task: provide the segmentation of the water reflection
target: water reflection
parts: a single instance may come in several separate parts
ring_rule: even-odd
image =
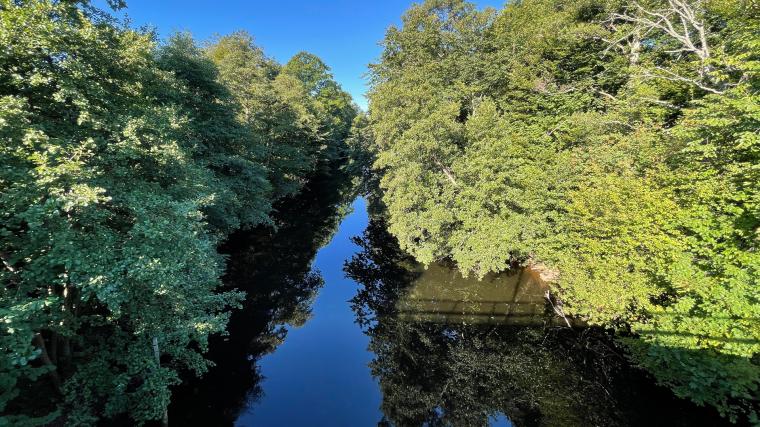
[[[643,373],[628,366],[620,350],[599,331],[585,328],[561,328],[551,309],[545,306],[545,286],[531,270],[488,276],[483,282],[462,277],[455,269],[443,265],[422,269],[400,250],[380,219],[374,218],[363,235],[354,241],[363,249],[345,265],[346,274],[362,286],[351,302],[358,321],[370,338],[370,350],[376,355],[370,365],[373,375],[379,380],[383,397],[381,426],[474,426],[514,424],[520,426],[665,425],[670,426],[723,425],[717,414],[673,397],[668,390],[655,386]]]
[[[320,273],[311,269],[311,263],[318,249],[328,242],[341,220],[350,209],[352,186],[349,178],[336,171],[333,175],[320,177],[313,182],[298,196],[283,202],[275,216],[276,229],[265,227],[240,232],[230,238],[222,252],[230,255],[224,282],[226,286],[246,291],[247,295],[243,309],[234,312],[230,321],[227,336],[212,338],[208,358],[215,364],[201,380],[190,377],[174,390],[170,408],[171,425],[200,425],[209,426],[232,425],[242,412],[262,396],[262,377],[258,365],[260,359],[273,351],[285,340],[287,333],[286,325],[300,326],[310,318],[314,298],[324,282]]]
[[[411,284],[398,303],[398,314],[401,319],[422,322],[457,323],[478,323],[520,325],[541,325],[546,321],[545,310],[545,293],[548,288],[535,271],[526,268],[518,269],[509,273],[498,274],[490,274],[481,280],[474,277],[463,277],[457,269],[449,266],[436,264],[424,269],[418,269],[416,273],[417,277]]]
[[[209,356],[216,365],[200,380],[191,379],[173,390],[170,424],[185,426],[262,425],[362,426],[377,423],[382,426],[469,426],[514,424],[520,426],[626,426],[653,425],[676,426],[723,425],[715,413],[674,398],[669,390],[654,386],[651,379],[627,365],[619,349],[599,331],[586,328],[560,328],[552,310],[544,304],[545,285],[529,270],[487,277],[483,282],[464,278],[452,267],[441,265],[423,269],[399,249],[379,216],[369,222],[364,234],[349,244],[345,234],[357,232],[366,222],[366,212],[357,209],[343,224],[351,223],[335,238],[331,239],[350,208],[351,184],[337,175],[314,182],[302,195],[282,205],[277,215],[277,230],[262,228],[237,234],[224,249],[230,258],[225,284],[248,292],[244,308],[233,313],[227,336],[212,339]],[[325,271],[324,278],[312,265],[317,250],[332,240],[315,261]],[[303,325],[314,311],[315,317],[304,327],[288,335],[287,325]],[[354,252],[344,269],[351,282],[345,281],[338,267]],[[357,293],[350,301],[352,312],[343,304],[355,288]],[[288,343],[267,359],[261,360],[288,339]],[[260,366],[272,377],[264,384]],[[378,411],[378,391],[375,377],[383,397]],[[355,319],[366,335],[351,323]]]

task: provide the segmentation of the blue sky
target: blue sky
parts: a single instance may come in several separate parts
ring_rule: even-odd
[[[378,44],[382,39],[388,26],[392,24],[399,24],[401,15],[412,4],[413,0],[278,0],[265,1],[223,0],[127,0],[126,14],[132,21],[132,25],[138,27],[144,25],[155,26],[163,39],[174,31],[189,31],[199,40],[206,40],[217,34],[223,35],[239,29],[248,30],[268,55],[283,63],[296,53],[303,50],[316,54],[330,66],[336,79],[354,98],[361,107],[366,109],[366,101],[363,96],[367,85],[363,78],[368,64],[378,58],[381,49]],[[478,7],[501,6],[505,0],[476,0]]]

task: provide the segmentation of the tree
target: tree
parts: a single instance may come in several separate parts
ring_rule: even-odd
[[[253,130],[240,123],[236,117],[240,107],[235,101],[227,88],[220,83],[216,65],[198,48],[190,35],[181,33],[171,36],[167,43],[158,49],[158,65],[163,69],[172,73],[185,86],[180,90],[173,88],[162,96],[183,107],[183,113],[188,120],[187,131],[182,140],[185,149],[192,154],[195,160],[214,173],[213,181],[215,201],[205,209],[208,221],[224,235],[243,225],[248,227],[267,222],[271,207],[272,189],[263,163],[266,157],[260,140]]]
[[[404,15],[402,27],[387,30],[381,60],[371,67],[370,118],[377,154],[375,164],[391,230],[405,250],[425,264],[446,259],[479,276],[504,270],[514,263],[537,265],[554,276],[554,292],[563,300],[566,312],[595,324],[615,329],[630,348],[630,357],[681,396],[717,407],[727,418],[756,420],[760,383],[757,278],[758,209],[757,142],[757,14],[749,2],[650,1],[630,4],[589,1],[571,3],[551,0],[534,0],[509,4],[500,11],[478,11],[465,1],[430,1],[414,6]]]
[[[328,66],[314,55],[306,52],[300,52],[295,55],[283,66],[282,73],[294,77],[302,83],[313,102],[314,113],[320,122],[319,132],[324,141],[320,151],[322,157],[328,161],[334,161],[345,154],[346,148],[344,143],[350,132],[353,120],[357,115],[358,110],[349,94],[342,90],[340,86],[335,82]]]
[[[210,366],[204,356],[210,335],[224,332],[232,308],[240,303],[242,292],[220,288],[225,261],[215,248],[234,229],[272,223],[268,215],[274,200],[299,190],[320,159],[316,148],[318,122],[311,117],[311,100],[300,85],[276,81],[280,66],[265,58],[244,35],[236,34],[203,51],[188,35],[177,35],[159,47],[150,33],[130,30],[86,1],[1,1],[0,10],[0,132],[0,315],[2,319],[0,375],[0,423],[38,425],[57,420],[72,425],[91,425],[103,419],[127,415],[136,424],[165,418],[171,386],[180,382],[180,371],[201,374]],[[249,81],[235,80],[239,75],[257,77]]]

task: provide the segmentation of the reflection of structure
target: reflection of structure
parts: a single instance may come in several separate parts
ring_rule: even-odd
[[[464,278],[456,269],[438,265],[431,265],[427,270],[419,271],[420,275],[397,305],[400,317],[406,320],[441,323],[484,323],[518,325],[542,324],[547,320],[544,315],[546,300],[544,296],[548,286],[540,279],[538,273],[526,268],[507,273],[486,276],[482,281],[474,277]]]

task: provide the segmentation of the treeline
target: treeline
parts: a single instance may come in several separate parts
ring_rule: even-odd
[[[407,10],[401,26],[388,29],[381,59],[371,67],[370,122],[382,194],[391,230],[403,248],[425,264],[449,258],[463,270],[479,276],[509,268],[513,261],[532,265],[553,281],[553,292],[567,314],[616,331],[633,361],[679,395],[700,404],[712,405],[731,421],[760,422],[760,94],[760,11],[756,2],[737,0],[644,0],[640,2],[537,0],[511,2],[501,10],[480,10],[460,0],[428,0]]]
[[[283,66],[265,55],[244,31],[221,37],[201,47],[188,34],[177,34],[160,44],[153,33],[130,29],[87,1],[0,0],[0,278],[3,287],[0,296],[0,425],[40,425],[56,420],[72,425],[93,425],[100,419],[126,417],[137,424],[164,417],[170,398],[170,387],[180,381],[179,372],[203,373],[209,365],[203,356],[210,334],[224,332],[230,310],[243,300],[240,291],[219,288],[225,260],[215,250],[222,239],[236,229],[270,224],[272,202],[296,194],[310,177],[350,154],[345,142],[358,109],[333,79],[327,66],[313,54],[300,53]],[[124,6],[123,1],[108,2],[116,10]]]

